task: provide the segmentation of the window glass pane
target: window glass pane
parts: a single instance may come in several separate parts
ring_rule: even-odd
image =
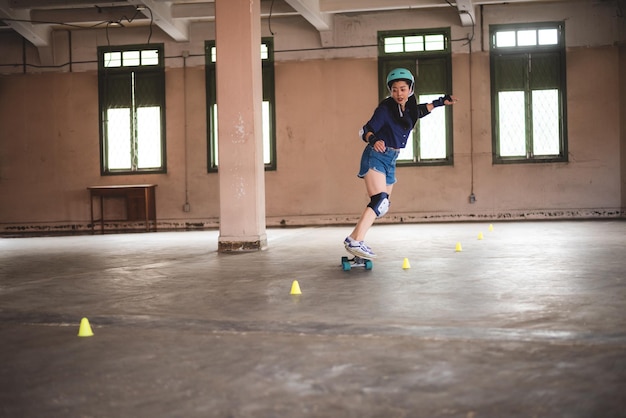
[[[498,95],[499,108],[498,106],[499,122],[500,155],[505,157],[508,156],[526,156],[525,127],[525,120],[524,91],[510,91],[508,92],[499,92]]]
[[[509,50],[504,54],[493,51],[490,57],[493,71],[492,82],[497,106],[492,110],[493,124],[493,144],[498,153],[494,158],[494,162],[528,161],[532,160],[548,162],[567,161],[567,140],[564,129],[566,117],[561,101],[565,91],[562,77],[565,71],[563,66],[565,51],[560,47],[562,42],[560,30],[561,24],[556,23],[549,27],[537,27],[531,24],[526,28],[521,28],[517,24],[495,29],[492,38],[492,47],[503,46],[520,46],[519,51]],[[510,36],[515,33],[514,39]],[[498,161],[499,156],[504,158]]]
[[[425,48],[427,51],[444,50],[445,46],[444,41],[444,36],[442,35],[427,35],[424,37],[425,43]]]
[[[260,56],[262,60],[266,60],[270,57],[269,56],[268,48],[266,44],[261,44],[260,49]],[[212,46],[210,50],[211,60],[211,62],[215,63],[216,61],[216,47]]]
[[[161,125],[160,118],[160,108],[157,106],[153,107],[142,107],[137,109],[137,164],[138,168],[157,168],[161,166],[161,134],[160,129]]]
[[[518,46],[533,46],[537,44],[536,34],[536,30],[521,30],[517,32],[518,40]]]
[[[560,153],[559,134],[559,116],[558,93],[557,89],[549,90],[536,90],[532,92],[533,134],[533,151],[534,155],[557,155]]]
[[[104,119],[101,135],[101,167],[103,175],[124,172],[130,173],[165,169],[164,140],[163,136],[164,88],[164,70],[158,67],[163,61],[163,48],[155,45],[133,49],[119,47],[119,51],[107,51],[108,47],[98,47],[102,65],[99,69],[99,108]],[[151,66],[156,68],[147,72],[135,71],[139,66]],[[104,77],[101,71],[112,66],[117,68]]]
[[[142,50],[141,53],[141,65],[157,65],[159,64],[159,60],[158,51],[156,50]]]
[[[262,101],[262,126],[263,148],[263,159],[265,165],[271,163],[271,156],[270,149],[271,151],[270,136],[270,101]]]
[[[384,39],[384,52],[387,53],[392,53],[403,52],[403,37],[389,37]]]
[[[424,41],[422,36],[407,36],[404,38],[405,42],[405,52],[415,52],[424,51]]]
[[[124,51],[122,56],[123,62],[123,66],[139,66],[140,64],[140,52],[138,51]]]
[[[213,150],[212,154],[214,167],[218,167],[218,158],[219,154],[218,147],[219,142],[218,137],[218,119],[217,104],[214,104],[212,109],[213,115],[213,121],[212,119],[213,125]]]
[[[121,62],[121,52],[110,52],[108,53],[104,53],[104,67],[120,67],[122,63]]]
[[[538,31],[539,45],[554,45],[558,44],[558,33],[557,29],[542,29]]]
[[[130,109],[128,108],[116,108],[107,110],[107,119],[106,123],[107,137],[107,161],[109,169],[130,169],[131,167]]]
[[[419,134],[420,160],[437,159],[446,159],[446,128],[445,117],[447,110],[445,107],[433,112],[424,118],[420,119],[418,126]],[[420,95],[418,103],[430,103],[434,100],[445,94],[443,93]]]
[[[515,31],[501,31],[496,33],[496,37],[495,42],[497,47],[511,47],[516,45],[516,35]]]

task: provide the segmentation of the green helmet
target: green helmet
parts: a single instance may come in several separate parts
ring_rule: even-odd
[[[403,80],[407,81],[412,91],[413,90],[414,84],[414,77],[410,71],[404,68],[398,68],[391,70],[387,77],[387,85],[389,90],[391,90],[391,86],[394,81]]]

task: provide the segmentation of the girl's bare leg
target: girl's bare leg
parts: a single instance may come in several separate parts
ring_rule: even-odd
[[[386,185],[386,177],[383,173],[370,169],[366,175],[364,176],[367,192],[370,197],[380,193],[385,192],[391,195],[393,185]],[[376,214],[370,207],[366,207],[350,236],[353,239],[357,241],[363,241],[367,232],[374,222],[376,218]]]

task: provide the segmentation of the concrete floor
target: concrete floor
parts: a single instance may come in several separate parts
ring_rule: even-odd
[[[626,221],[603,221],[494,223],[490,232],[487,223],[376,225],[367,241],[380,254],[372,270],[341,271],[342,242],[350,227],[268,229],[268,251],[230,255],[217,253],[218,231],[10,239],[0,239],[0,417],[571,417],[626,417]],[[95,335],[84,339],[77,336],[81,317],[88,317]],[[303,295],[290,296],[292,280],[298,280]],[[406,256],[412,268],[401,268]],[[454,252],[458,241],[464,251]]]

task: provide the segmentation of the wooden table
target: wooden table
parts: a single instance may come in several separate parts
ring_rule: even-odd
[[[135,221],[140,220],[145,221],[146,231],[150,231],[150,222],[153,221],[153,229],[155,232],[157,228],[156,215],[156,203],[155,192],[156,184],[136,184],[132,185],[121,185],[93,186],[87,187],[90,193],[91,225],[93,234],[96,221],[100,223],[101,233],[104,234],[104,224],[105,220],[104,205],[105,198],[123,198],[125,201],[126,215],[126,219],[107,219],[107,221]],[[100,219],[94,219],[94,197],[99,198],[100,214]]]

